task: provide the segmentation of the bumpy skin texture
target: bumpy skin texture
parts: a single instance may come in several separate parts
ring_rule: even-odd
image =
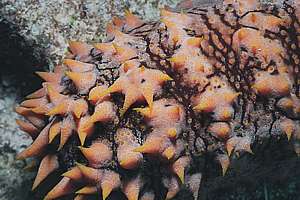
[[[300,112],[299,88],[300,58],[300,3],[287,1],[279,5],[263,5],[254,0],[227,0],[211,8],[194,7],[178,12],[162,9],[160,22],[144,22],[127,11],[124,19],[114,18],[107,28],[107,42],[90,45],[79,42],[70,42],[69,51],[61,65],[57,66],[53,72],[37,72],[45,81],[41,89],[27,97],[15,111],[25,117],[25,121],[18,120],[21,129],[31,135],[34,140],[33,144],[18,155],[18,159],[25,159],[29,157],[37,157],[42,160],[32,189],[38,188],[54,172],[63,172],[63,176],[54,188],[46,194],[45,199],[58,199],[64,196],[68,199],[89,199],[96,196],[104,198],[137,200],[172,199],[184,188],[192,194],[194,199],[198,199],[201,180],[204,172],[201,166],[206,154],[212,155],[220,165],[220,174],[225,174],[230,164],[230,159],[236,159],[242,153],[253,153],[252,146],[267,137],[286,137],[294,147],[296,153],[300,155],[300,128],[299,124]],[[191,7],[194,3],[187,1],[181,7]]]

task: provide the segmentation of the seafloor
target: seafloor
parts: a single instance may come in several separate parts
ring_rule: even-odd
[[[40,83],[37,77],[32,75],[35,70],[51,69],[61,58],[66,50],[68,40],[77,40],[90,42],[102,40],[104,34],[105,26],[112,16],[123,15],[124,9],[129,9],[133,12],[138,14],[147,20],[158,19],[159,7],[165,5],[174,6],[181,0],[46,0],[0,0],[0,200],[31,200],[29,191],[35,174],[34,170],[23,170],[27,163],[15,160],[15,155],[27,146],[31,141],[28,137],[19,131],[14,120],[17,116],[12,110],[23,96],[36,88]],[[250,187],[243,183],[225,187],[217,193],[207,194],[207,199],[230,200],[300,200],[300,165],[297,173],[290,174],[290,170],[284,171],[284,167],[270,175],[275,176],[279,173],[284,173],[284,178],[274,183],[262,178],[259,183],[254,184]],[[223,182],[228,185],[228,180]]]

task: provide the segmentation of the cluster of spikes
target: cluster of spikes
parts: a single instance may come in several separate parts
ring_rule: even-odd
[[[69,51],[62,63],[51,72],[36,72],[45,81],[42,88],[31,94],[16,108],[16,112],[26,119],[16,121],[20,128],[35,140],[28,148],[18,154],[17,159],[25,159],[31,157],[39,158],[41,162],[32,189],[36,190],[54,171],[63,170],[62,179],[45,195],[44,200],[58,199],[69,195],[76,200],[84,200],[96,195],[105,200],[113,197],[114,192],[121,191],[128,200],[140,200],[173,199],[182,188],[187,188],[193,196],[197,200],[203,171],[198,165],[197,157],[208,153],[214,155],[222,170],[221,174],[225,174],[230,164],[230,159],[242,152],[253,154],[251,146],[256,136],[250,129],[272,113],[278,112],[278,117],[272,120],[282,135],[286,135],[298,154],[300,154],[300,127],[299,123],[300,111],[299,87],[300,61],[300,26],[299,22],[300,6],[297,2],[286,2],[280,7],[270,9],[255,0],[225,0],[221,5],[205,9],[193,7],[193,1],[185,1],[182,5],[190,7],[181,13],[161,8],[161,20],[157,22],[145,22],[128,11],[123,18],[115,17],[107,27],[107,42],[91,45],[73,41],[69,43]],[[273,107],[262,112],[255,110],[256,106],[269,104],[268,99],[276,102]],[[160,178],[161,189],[154,186],[157,182],[154,178]],[[242,125],[244,132],[233,131]],[[193,146],[199,147],[197,155]],[[202,140],[202,146],[194,144]],[[291,34],[296,34],[293,40]]]

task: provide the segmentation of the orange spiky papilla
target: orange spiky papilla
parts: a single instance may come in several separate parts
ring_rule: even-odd
[[[64,177],[49,193],[45,196],[44,200],[49,200],[56,199],[60,197],[74,192],[76,187],[70,178],[66,177]]]
[[[120,187],[121,183],[119,175],[115,172],[110,170],[103,170],[85,166],[81,164],[77,164],[77,166],[81,173],[84,178],[85,178],[87,186],[85,186],[76,192],[78,194],[90,194],[97,193],[99,188],[102,192],[102,199],[105,200],[109,196],[112,191]],[[74,171],[70,171],[67,175],[68,175],[76,179],[79,176],[73,175],[77,173],[78,172]]]
[[[23,151],[17,155],[17,159],[26,159],[26,158],[40,155],[48,144],[49,138],[48,133],[50,128],[52,124],[53,123],[49,123],[40,133],[38,137],[37,137],[33,143],[33,144]]]
[[[181,106],[177,104],[174,100],[162,99],[158,101],[154,101],[152,108],[148,107],[144,108],[136,108],[135,110],[142,114],[149,125],[153,127],[153,131],[147,136],[145,143],[141,146],[136,148],[134,151],[143,153],[152,154],[159,154],[168,160],[172,159],[175,155],[180,153],[181,149],[177,149],[172,140],[176,140],[179,135],[183,125],[183,121],[185,120],[185,115],[183,111]]]
[[[102,142],[98,141],[100,142],[95,142],[95,143],[90,146],[92,147],[87,148],[83,147],[79,147],[84,156],[86,157],[89,162],[90,166],[98,168],[97,167],[104,165],[107,161],[108,162],[112,160],[112,155],[111,148],[106,144],[105,143],[107,142]]]
[[[297,75],[300,61],[298,50],[299,42],[285,30],[300,30],[291,23],[293,14],[282,8],[277,16],[254,0],[239,1],[226,0],[221,7],[229,11],[224,13],[219,7],[209,8],[205,12],[196,8],[189,12],[177,12],[166,9],[161,9],[161,21],[156,23],[144,22],[127,10],[124,18],[115,17],[107,26],[107,42],[90,45],[82,42],[70,41],[69,51],[60,65],[55,68],[53,72],[36,72],[44,81],[42,88],[27,96],[16,110],[24,119],[17,120],[20,129],[28,133],[34,140],[33,144],[18,155],[19,160],[34,156],[41,160],[37,176],[33,185],[33,190],[38,190],[53,172],[64,170],[61,180],[53,189],[49,189],[45,199],[70,198],[74,195],[76,200],[88,200],[92,198],[112,199],[121,191],[128,200],[154,200],[162,196],[166,199],[181,199],[180,189],[186,188],[191,192],[195,200],[199,199],[202,176],[206,173],[200,165],[206,154],[214,155],[220,169],[218,175],[224,174],[235,166],[230,166],[231,160],[239,158],[239,153],[246,152],[253,154],[255,141],[263,141],[267,135],[274,135],[281,134],[287,137],[295,152],[300,155],[300,104]],[[242,17],[230,14],[232,9],[238,14],[246,14]],[[299,18],[297,3],[295,16]],[[277,33],[268,37],[269,31]],[[282,46],[281,40],[288,44]],[[157,177],[158,170],[161,176]]]
[[[118,129],[116,135],[116,142],[118,146],[117,151],[117,156],[120,166],[125,169],[133,169],[138,167],[141,163],[143,159],[143,155],[138,152],[133,151],[140,146],[138,142],[135,138],[131,130],[127,129]]]
[[[123,77],[121,77],[112,85],[105,91],[102,94],[103,97],[110,93],[121,92],[125,95],[125,98],[122,110],[121,109],[121,114],[124,114],[131,105],[137,101],[145,100],[148,104],[150,108],[152,107],[154,94],[159,92],[163,83],[167,81],[172,80],[167,74],[163,73],[158,70],[146,69],[144,66],[139,68],[128,71]]]
[[[46,155],[41,162],[38,172],[38,173],[33,184],[32,189],[33,190],[51,173],[57,169],[59,168],[58,158],[54,155]]]
[[[176,174],[181,182],[182,183],[186,182],[185,181],[185,177],[186,169],[190,163],[191,161],[189,157],[185,156],[186,157],[181,157],[173,163],[171,167],[173,172]]]
[[[142,187],[144,183],[142,182],[144,182],[140,176],[137,176],[125,182],[124,186],[123,187],[123,191],[126,196],[128,199],[129,200],[138,200],[139,194]]]

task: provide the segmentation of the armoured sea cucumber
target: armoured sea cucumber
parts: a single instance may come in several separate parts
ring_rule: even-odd
[[[219,172],[225,174],[232,159],[236,159],[238,153],[253,153],[251,144],[271,135],[279,136],[285,135],[295,149],[296,154],[300,154],[300,128],[299,124],[300,112],[299,88],[300,60],[300,2],[284,1],[281,5],[262,4],[255,0],[227,0],[210,8],[194,7],[178,12],[165,9],[161,9],[161,20],[157,22],[144,22],[130,12],[126,12],[125,18],[115,17],[107,26],[107,42],[90,45],[80,42],[70,42],[69,51],[62,63],[51,72],[36,73],[45,81],[42,88],[31,94],[16,108],[16,112],[25,117],[26,121],[16,120],[21,129],[31,135],[34,141],[32,145],[18,155],[18,160],[36,156],[42,160],[33,187],[33,191],[55,171],[62,171],[63,175],[59,183],[46,194],[45,199],[57,199],[64,196],[68,199],[87,199],[99,193],[103,198],[136,200],[173,199],[184,186],[198,199],[202,173],[200,166],[204,155],[212,154],[223,170]]]

